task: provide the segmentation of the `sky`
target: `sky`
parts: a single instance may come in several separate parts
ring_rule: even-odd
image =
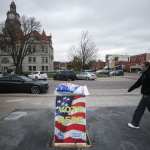
[[[150,52],[150,10],[149,8],[150,4],[150,0],[15,0],[17,7],[17,11],[20,15],[20,16],[24,15],[30,17],[34,16],[37,20],[41,22],[42,26],[42,30],[44,29],[48,35],[51,34],[53,43],[54,51],[54,61],[68,61],[70,52],[73,45],[78,46],[83,31],[88,31],[90,36],[91,40],[95,42],[97,50],[97,59],[101,59],[104,60],[106,54],[114,54],[133,55],[143,53]],[[0,0],[0,22],[3,22],[6,18],[6,12],[8,11],[11,0]]]

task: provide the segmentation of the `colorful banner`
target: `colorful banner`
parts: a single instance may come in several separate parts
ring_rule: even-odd
[[[56,96],[56,103],[55,122],[55,143],[86,143],[86,114],[85,97],[83,96]]]

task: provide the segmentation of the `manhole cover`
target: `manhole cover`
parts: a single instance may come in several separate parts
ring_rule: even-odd
[[[4,120],[17,120],[21,118],[22,117],[27,115],[27,112],[23,112],[19,111],[18,112],[14,112],[10,113],[7,117],[4,118]]]

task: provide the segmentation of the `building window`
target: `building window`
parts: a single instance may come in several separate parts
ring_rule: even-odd
[[[6,66],[2,66],[2,72],[6,72],[8,69],[8,67]]]
[[[29,66],[29,71],[36,71],[36,66]]]
[[[45,48],[45,53],[48,53],[48,47]]]
[[[48,66],[46,66],[46,71],[48,71]]]
[[[42,57],[42,63],[48,63],[48,57]]]
[[[33,62],[36,62],[36,57],[33,57]]]
[[[33,66],[33,71],[36,71],[36,66]]]
[[[29,71],[32,71],[32,66],[29,66]]]
[[[32,50],[34,54],[36,52],[36,48],[37,47],[33,46],[33,50]]]
[[[44,71],[44,66],[42,66],[42,71]]]
[[[33,62],[32,61],[32,57],[29,57],[28,60],[29,63]]]
[[[48,63],[48,58],[46,56],[45,61],[46,59],[46,63]]]
[[[35,63],[36,61],[36,57],[29,57],[28,60],[29,63]]]
[[[46,45],[42,45],[41,48],[41,52],[44,53],[48,53],[48,48],[50,48]]]
[[[43,53],[44,51],[45,50],[43,45],[41,47]]]
[[[42,71],[48,71],[48,66],[42,66]]]

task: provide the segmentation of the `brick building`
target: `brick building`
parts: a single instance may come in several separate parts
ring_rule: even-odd
[[[150,62],[150,53],[145,53],[143,54],[135,55],[130,57],[130,72],[135,72],[141,70],[141,65],[145,62],[147,61]]]
[[[99,60],[97,61],[92,64],[90,69],[95,70],[103,69],[105,67],[106,63],[103,61]]]
[[[130,64],[129,61],[130,57],[127,55],[120,55],[114,54],[112,55],[106,55],[106,64],[108,68],[113,69],[117,67],[118,66],[122,66],[125,71],[129,71],[130,69],[129,68]]]

